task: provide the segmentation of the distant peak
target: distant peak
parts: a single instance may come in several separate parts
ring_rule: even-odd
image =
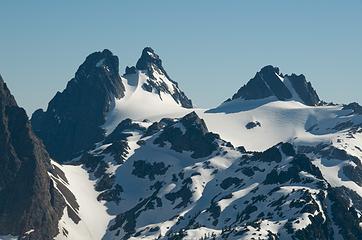
[[[266,65],[268,66],[264,66],[260,71],[260,73],[264,73],[271,72],[279,74],[280,72],[279,73],[279,68],[277,67],[275,67],[271,65]]]
[[[151,47],[145,47],[142,51],[142,53],[135,66],[130,67],[126,66],[124,77],[127,78],[127,75],[138,74],[136,73],[141,72],[147,76],[147,80],[142,83],[142,89],[148,92],[158,94],[162,100],[161,92],[167,94],[171,95],[174,100],[183,107],[188,108],[192,108],[192,102],[184,93],[179,87],[177,82],[173,81],[162,66],[162,61],[159,56]]]
[[[154,58],[158,59],[159,57],[151,47],[145,47],[142,52],[142,55],[146,55],[144,54],[151,56],[149,57]]]
[[[113,54],[110,50],[106,49],[102,51],[95,52],[87,56],[85,61],[84,62],[79,68],[78,72],[84,72],[89,73],[90,71],[102,68],[113,73],[118,73],[119,69],[119,61],[117,56],[113,55]]]
[[[162,66],[162,61],[160,58],[151,47],[147,47],[143,49],[141,56],[137,62],[136,67],[139,70],[150,70],[151,65],[153,64],[159,68],[161,70],[165,72]]]
[[[298,75],[294,74],[284,76],[280,71],[278,67],[275,67],[271,65],[267,65],[260,70],[248,83],[239,89],[237,93],[233,95],[232,100],[240,98],[245,100],[262,99],[267,98],[273,96],[282,101],[289,100],[294,100],[299,101],[307,105],[313,106],[319,104],[320,100],[317,94],[313,88],[310,82],[307,82],[305,76],[302,74]]]

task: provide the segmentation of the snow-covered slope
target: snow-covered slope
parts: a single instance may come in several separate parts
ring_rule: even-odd
[[[348,230],[358,234],[361,230],[353,225],[344,226],[338,208],[359,213],[362,193],[358,184],[360,160],[345,152],[339,152],[335,145],[350,128],[335,132],[335,127],[340,125],[340,120],[346,118],[353,123],[353,129],[361,123],[361,115],[351,114],[349,110],[341,110],[331,107],[315,107],[311,113],[320,112],[321,119],[311,122],[311,126],[296,138],[290,139],[291,144],[277,144],[262,152],[246,152],[242,147],[237,148],[208,131],[205,123],[193,112],[178,120],[166,119],[153,123],[124,120],[108,138],[85,156],[82,162],[88,169],[92,176],[98,175],[98,199],[107,201],[108,213],[113,216],[103,239],[159,239],[200,239],[206,236],[218,238],[237,239],[250,239],[254,236],[264,239],[293,239],[307,239],[311,236],[320,236],[324,239],[348,239]],[[316,123],[325,121],[329,113],[338,118],[323,129],[319,128]],[[293,116],[293,111],[306,108],[299,105],[299,107],[288,107],[284,116]],[[347,169],[350,177],[346,177],[342,172],[345,166],[352,166]],[[347,216],[353,222],[359,224],[359,218]],[[313,133],[313,128],[321,130],[323,134]],[[346,201],[348,195],[354,196],[350,200]],[[221,116],[218,121],[224,121]]]
[[[177,83],[171,79],[163,67],[162,62],[158,55],[151,48],[147,47],[142,52],[142,54],[135,67],[126,67],[126,72],[122,78],[122,82],[125,87],[125,96],[122,98],[115,98],[115,107],[105,116],[105,123],[103,127],[106,131],[106,133],[110,133],[122,120],[129,118],[141,121],[146,119],[151,120],[159,120],[165,116],[172,117],[181,116],[190,111],[192,107],[192,103],[180,89]]]
[[[314,107],[308,106],[296,101],[280,101],[272,97],[259,100],[243,100],[237,99],[227,102],[216,108],[205,111],[198,111],[201,117],[205,119],[210,130],[220,134],[222,138],[233,143],[235,146],[244,146],[247,150],[254,151],[261,151],[280,142],[286,142],[298,139],[308,138],[318,140],[324,136],[312,136],[308,129],[318,122],[328,119],[334,120],[343,106],[318,106]],[[254,122],[260,123],[252,128],[247,126]]]
[[[126,75],[122,78],[125,88],[125,96],[120,99],[116,99],[114,108],[106,115],[106,121],[103,127],[109,133],[123,120],[129,118],[141,121],[146,119],[156,121],[166,116],[173,117],[181,116],[190,111],[192,111],[188,108],[184,108],[181,104],[177,103],[171,95],[165,92],[161,91],[159,93],[146,91],[143,87],[150,79],[147,73],[141,70],[137,70],[135,73]],[[172,90],[175,86],[173,83],[166,79],[162,79]]]
[[[46,113],[50,119],[61,120],[59,124],[65,126],[57,129],[66,140],[76,138],[78,143],[87,140],[87,145],[81,144],[64,165],[53,163],[65,173],[66,181],[52,176],[75,195],[73,201],[66,197],[67,205],[59,224],[57,240],[100,239],[106,240],[121,239],[361,239],[362,233],[362,128],[362,107],[357,104],[343,105],[329,105],[321,101],[313,88],[303,75],[283,75],[278,68],[267,66],[262,69],[229,100],[212,109],[194,109],[191,102],[163,68],[161,58],[150,48],[145,48],[135,67],[127,67],[124,75],[118,76],[118,63],[112,53],[105,51],[91,55],[81,67],[72,84],[83,83],[92,90],[100,88],[102,92],[99,97],[103,101],[100,106],[84,109],[75,101],[84,97],[69,90],[61,96],[73,98],[74,105],[68,109],[58,102]],[[100,118],[83,128],[85,121],[82,111]],[[40,129],[44,115],[38,112],[34,121]],[[56,141],[48,146],[57,148]],[[87,81],[87,76],[91,78],[91,86]],[[76,135],[81,128],[82,137]],[[97,134],[95,138],[92,133],[95,128]]]

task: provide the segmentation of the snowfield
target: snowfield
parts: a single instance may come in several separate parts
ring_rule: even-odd
[[[266,173],[275,168],[281,175],[293,161],[293,157],[286,156],[281,149],[283,164],[243,161],[245,155],[228,147],[223,147],[229,141],[234,147],[243,146],[248,151],[262,152],[282,142],[288,142],[294,144],[295,149],[313,147],[324,144],[341,148],[353,156],[362,157],[361,133],[352,138],[348,138],[348,128],[338,128],[339,124],[347,121],[357,125],[362,123],[362,118],[353,114],[348,110],[342,110],[342,105],[326,106],[308,106],[303,104],[295,91],[292,91],[293,99],[286,101],[281,101],[273,97],[255,100],[234,99],[212,109],[185,109],[168,94],[163,92],[157,93],[145,91],[142,86],[150,78],[145,72],[139,71],[121,78],[126,88],[125,97],[114,101],[114,108],[106,115],[106,122],[103,126],[108,137],[126,119],[131,119],[132,123],[121,132],[127,136],[119,139],[126,145],[121,162],[111,153],[102,153],[116,143],[99,143],[89,154],[102,158],[106,166],[103,177],[95,177],[95,170],[87,171],[79,166],[65,165],[61,167],[69,181],[69,188],[75,195],[80,206],[79,216],[82,220],[77,224],[67,217],[66,208],[59,229],[65,228],[68,233],[67,237],[61,234],[55,239],[117,239],[119,235],[124,239],[166,239],[181,236],[185,239],[218,238],[228,236],[228,239],[251,239],[256,235],[263,239],[277,235],[284,239],[290,239],[290,229],[299,230],[306,229],[312,224],[311,217],[316,218],[320,215],[326,221],[326,214],[332,214],[330,199],[327,206],[315,197],[328,189],[319,189],[313,184],[320,181],[320,176],[325,179],[324,185],[329,184],[333,187],[345,187],[355,190],[362,198],[362,187],[342,174],[344,166],[356,164],[351,161],[329,160],[317,154],[307,153],[312,159],[311,164],[321,170],[322,177],[315,172],[301,171],[297,178],[305,179],[303,185],[290,183],[285,185],[265,184]],[[163,148],[153,142],[164,133],[162,128],[147,136],[145,130],[164,119],[179,119],[194,111],[200,118],[204,120],[209,131],[218,134],[224,142],[219,142],[220,149],[218,153],[199,159],[192,158],[192,151],[175,152],[169,142]],[[303,196],[310,200],[319,211],[301,213],[288,206]],[[112,179],[112,187],[102,192],[93,190],[101,182],[103,178]],[[190,130],[184,124],[177,122],[172,126],[186,136]],[[258,226],[241,224],[236,224],[240,219],[256,221]],[[245,207],[246,203],[268,195],[268,202],[261,201]],[[112,194],[114,199],[97,201],[101,193]],[[268,212],[273,204],[278,207],[265,219],[261,217]],[[292,90],[288,79],[278,76]],[[240,169],[240,165],[245,173],[235,175]],[[172,89],[173,83],[169,81],[166,85]],[[244,215],[248,210],[256,213]],[[237,232],[244,232],[241,238]],[[279,190],[272,190],[279,185]],[[333,228],[338,231],[334,222]],[[293,223],[288,221],[295,218]]]
[[[64,210],[56,240],[172,239],[283,239],[359,239],[362,234],[362,133],[362,107],[357,104],[347,105],[328,104],[320,100],[316,92],[303,75],[283,75],[276,67],[266,66],[230,98],[215,108],[205,109],[192,107],[192,103],[163,69],[161,60],[151,48],[145,48],[135,67],[127,67],[125,75],[119,76],[103,56],[86,65],[92,70],[92,81],[107,95],[98,97],[107,99],[103,109],[104,124],[98,122],[91,129],[99,130],[101,136],[82,152],[77,150],[71,154],[77,157],[63,165],[52,163],[65,173],[66,181],[49,174],[53,182],[60,182],[74,194],[75,200],[64,195],[67,205]],[[63,122],[57,122],[74,135],[82,122],[77,122],[68,116],[68,111],[57,109]],[[107,81],[113,76],[109,84],[100,83],[96,80]],[[79,140],[94,136],[83,134]],[[84,73],[83,80],[86,84],[88,75]]]
[[[65,165],[61,166],[53,162],[55,164],[64,172],[69,183],[67,185],[69,189],[74,194],[79,205],[79,216],[82,220],[76,225],[68,216],[66,207],[64,213],[59,225],[60,233],[55,239],[57,240],[72,239],[96,240],[101,239],[106,231],[109,221],[113,218],[107,213],[107,209],[104,204],[104,203],[97,201],[97,193],[94,188],[95,184],[95,180],[91,180],[86,170],[85,170],[80,166]],[[63,228],[67,230],[68,233],[64,237]]]

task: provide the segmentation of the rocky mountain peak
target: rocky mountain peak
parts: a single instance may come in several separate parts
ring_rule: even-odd
[[[137,62],[136,67],[139,70],[148,70],[152,64],[153,64],[158,67],[158,68],[163,70],[162,64],[162,60],[160,58],[151,47],[145,47],[142,52],[141,56]]]
[[[262,68],[249,82],[239,89],[237,93],[232,96],[231,100],[238,99],[250,100],[261,99],[274,96],[279,100],[283,101],[288,100],[294,100],[299,101],[307,105],[314,106],[320,103],[320,100],[317,94],[313,88],[310,82],[307,82],[305,76],[301,74],[302,75],[291,74],[293,75],[284,75],[280,72],[278,67],[269,65]]]
[[[99,88],[95,90],[103,91],[111,97],[115,97],[119,98],[123,96],[124,87],[120,78],[119,73],[119,61],[118,57],[114,55],[110,50],[106,49],[101,52],[95,52],[89,55],[83,63],[78,69],[75,75],[75,78],[70,81],[67,85],[77,85],[83,87],[90,87]]]
[[[267,74],[265,75],[272,74],[278,74],[279,76],[280,72],[279,68],[271,65],[267,65],[265,66],[261,69],[259,73],[262,74]]]
[[[100,127],[105,121],[105,114],[113,108],[115,99],[123,97],[125,89],[119,74],[119,66],[118,57],[113,55],[108,49],[101,52],[96,52],[89,55],[77,71],[74,78],[69,81],[63,92],[58,92],[50,102],[46,111],[38,110],[32,116],[32,123],[34,131],[43,141],[52,157],[61,162],[71,159],[90,147],[96,142],[102,140],[104,133]]]
[[[136,72],[141,72],[147,75],[148,79],[143,83],[142,88],[146,91],[155,93],[159,95],[162,100],[161,93],[170,94],[175,101],[175,102],[186,108],[192,108],[192,102],[186,95],[179,87],[177,82],[173,81],[162,66],[162,61],[158,54],[150,47],[147,47],[143,49],[141,56],[137,62],[135,67],[126,67],[125,73],[124,77],[126,78],[130,75],[138,73]]]

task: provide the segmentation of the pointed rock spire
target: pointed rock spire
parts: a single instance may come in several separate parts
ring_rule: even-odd
[[[143,49],[141,56],[137,62],[136,67],[126,67],[125,75],[126,79],[128,74],[134,74],[138,71],[144,72],[148,76],[148,80],[143,83],[142,87],[145,91],[157,93],[161,97],[161,92],[167,94],[171,95],[174,100],[183,107],[188,108],[193,108],[192,102],[186,95],[179,87],[177,82],[173,81],[169,76],[166,71],[163,67],[161,58],[155,52],[151,47],[147,47]]]
[[[71,159],[89,148],[96,142],[101,140],[104,136],[103,130],[99,127],[104,123],[105,114],[113,108],[114,104],[115,98],[120,98],[124,96],[124,86],[119,75],[119,66],[118,57],[113,55],[108,49],[90,54],[76,72],[75,77],[68,82],[66,89],[62,93],[58,92],[50,102],[46,111],[38,110],[34,113],[31,120],[35,132],[43,141],[52,157],[58,161],[63,162]]]
[[[139,70],[148,70],[151,64],[153,64],[158,67],[158,68],[163,70],[162,64],[162,60],[160,58],[151,47],[147,47],[143,49],[140,59],[137,61],[136,68]]]

